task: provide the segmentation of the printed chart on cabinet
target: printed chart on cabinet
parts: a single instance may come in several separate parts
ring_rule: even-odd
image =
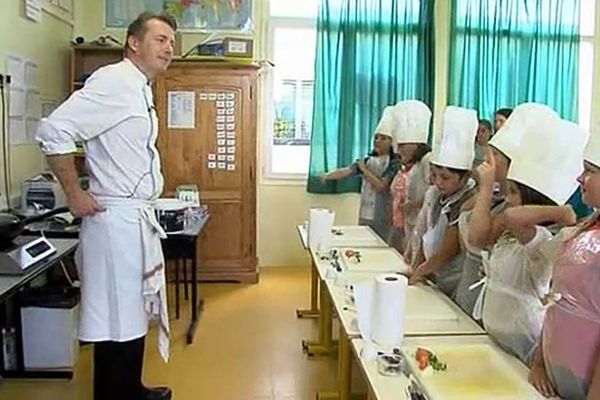
[[[183,130],[196,128],[196,106],[201,109],[214,108],[216,112],[214,123],[208,125],[214,127],[211,132],[205,132],[214,136],[215,146],[211,149],[207,149],[206,164],[208,170],[235,171],[237,163],[236,144],[236,124],[237,92],[217,91],[198,92],[186,91],[168,91],[168,128]]]

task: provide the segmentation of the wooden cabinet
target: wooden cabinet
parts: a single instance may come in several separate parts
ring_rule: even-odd
[[[123,48],[115,46],[82,45],[77,45],[72,47],[71,60],[71,75],[69,91],[72,92],[82,87],[85,79],[98,68],[110,64],[118,62],[123,59]]]
[[[73,46],[71,52],[70,75],[68,91],[70,93],[82,88],[85,80],[96,70],[101,67],[110,64],[118,62],[123,59],[123,48],[115,46],[104,46],[83,44]],[[85,157],[82,143],[79,145],[75,160],[77,170],[79,175],[81,176],[86,174],[85,167]]]
[[[199,271],[201,280],[254,282],[258,280],[256,245],[256,172],[257,88],[257,66],[253,65],[195,61],[175,61],[166,72],[157,79],[155,90],[156,105],[159,118],[159,135],[158,144],[165,181],[164,195],[173,195],[178,185],[196,184],[200,191],[201,202],[208,206],[211,218],[199,243]],[[193,105],[194,128],[174,128],[177,107],[189,107]],[[169,108],[172,113],[172,121],[169,127]],[[190,102],[191,92],[194,100]]]

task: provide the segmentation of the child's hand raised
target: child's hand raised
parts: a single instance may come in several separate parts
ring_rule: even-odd
[[[479,182],[482,187],[492,188],[495,181],[496,167],[495,160],[492,154],[492,150],[488,150],[485,161],[480,165],[476,169],[477,173],[479,177]]]

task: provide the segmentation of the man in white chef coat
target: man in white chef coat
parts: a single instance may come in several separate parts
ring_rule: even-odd
[[[164,359],[168,358],[168,320],[166,310],[164,263],[160,242],[164,234],[154,215],[152,203],[163,191],[163,182],[158,151],[155,145],[158,133],[158,123],[150,84],[155,77],[169,66],[173,54],[176,23],[171,17],[160,14],[143,13],[129,26],[124,61],[97,69],[88,79],[82,89],[76,92],[46,119],[41,121],[36,136],[48,160],[48,164],[59,179],[65,191],[72,214],[83,218],[77,260],[81,283],[81,298],[79,336],[81,340],[94,343],[94,400],[130,400],[171,399],[171,391],[167,388],[146,388],[141,381],[145,338],[150,317],[158,320],[159,349]],[[90,179],[88,192],[80,188],[73,156],[76,142],[85,142],[86,164]]]

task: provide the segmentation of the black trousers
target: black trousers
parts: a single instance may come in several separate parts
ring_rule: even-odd
[[[94,347],[94,400],[143,400],[143,392],[142,375],[145,341],[145,336],[138,339],[126,342],[114,342],[110,341],[102,342],[95,342]]]

